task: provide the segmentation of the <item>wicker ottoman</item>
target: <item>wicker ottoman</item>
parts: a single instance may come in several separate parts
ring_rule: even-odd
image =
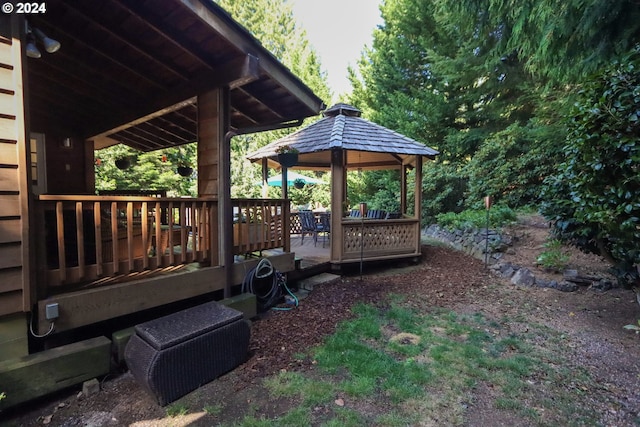
[[[163,406],[175,400],[231,370],[246,360],[248,352],[250,329],[248,322],[244,320],[241,312],[215,302],[211,302],[184,310],[147,322],[135,326],[134,332],[125,349],[125,360],[130,371],[139,384],[145,389]]]

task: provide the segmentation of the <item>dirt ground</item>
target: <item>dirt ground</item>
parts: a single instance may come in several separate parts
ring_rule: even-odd
[[[167,417],[167,408],[159,407],[135,382],[129,373],[101,378],[101,392],[86,398],[75,388],[33,403],[6,414],[3,425],[20,426],[205,426],[238,421],[249,403],[261,408],[265,417],[272,417],[287,411],[287,401],[271,400],[259,383],[264,377],[285,370],[314,370],[313,363],[296,359],[294,355],[308,350],[334,331],[339,322],[351,316],[350,307],[357,301],[380,302],[388,292],[412,294],[417,304],[447,308],[462,312],[478,312],[496,316],[524,316],[562,332],[567,337],[566,357],[571,363],[586,368],[599,385],[598,389],[581,394],[580,399],[590,399],[589,405],[601,413],[601,424],[609,426],[632,426],[640,420],[640,361],[639,335],[624,329],[624,325],[636,322],[640,316],[640,309],[633,291],[615,288],[602,293],[583,285],[575,292],[568,293],[549,288],[519,287],[490,273],[481,261],[442,246],[425,245],[421,262],[415,266],[403,264],[367,271],[361,282],[359,275],[343,277],[315,288],[296,310],[285,312],[270,312],[253,322],[249,360],[240,367],[183,398],[186,406],[201,408],[214,407],[221,409],[214,415],[202,411],[178,417]],[[504,260],[531,269],[534,274],[559,280],[561,275],[546,272],[536,267],[535,261],[548,234],[548,227],[542,218],[533,216],[508,229],[515,242]],[[490,400],[478,392],[479,399],[468,412],[468,425],[511,425],[518,423],[493,407]],[[570,268],[577,269],[581,274],[606,275],[606,265],[597,258],[567,249],[571,254]]]

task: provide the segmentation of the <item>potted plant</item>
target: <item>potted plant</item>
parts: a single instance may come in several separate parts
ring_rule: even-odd
[[[185,162],[180,162],[177,167],[177,172],[180,176],[185,177],[190,177],[193,172],[193,168],[189,163]]]
[[[131,161],[129,157],[122,157],[115,160],[115,164],[118,169],[123,170],[124,170],[130,167],[131,163]]]
[[[306,184],[304,180],[300,178],[298,178],[293,181],[293,184],[296,189],[303,189],[305,185]]]
[[[297,164],[299,151],[295,148],[288,145],[284,145],[277,148],[276,151],[278,158],[278,162],[284,167],[291,167]]]

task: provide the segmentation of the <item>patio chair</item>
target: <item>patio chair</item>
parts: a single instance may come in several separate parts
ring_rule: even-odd
[[[319,233],[324,232],[324,228],[322,224],[317,222],[313,212],[309,210],[303,210],[298,213],[300,219],[301,227],[301,244],[304,245],[304,238],[305,234],[310,234],[313,238],[314,242],[314,246],[316,245]]]
[[[376,219],[384,219],[386,216],[386,211],[382,210],[374,209],[370,209],[369,211],[368,209],[366,216],[367,218]]]
[[[320,224],[323,230],[319,230],[318,233],[322,232],[324,234],[323,245],[323,249],[325,246],[325,242],[329,236],[331,227],[330,226],[331,222],[330,217],[330,212],[325,212],[320,214]]]

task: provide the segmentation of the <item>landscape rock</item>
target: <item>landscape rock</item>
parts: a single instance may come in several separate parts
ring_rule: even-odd
[[[532,286],[536,283],[536,278],[530,270],[526,268],[521,268],[516,272],[511,279],[511,283],[515,285],[522,286]]]
[[[563,292],[574,292],[578,289],[578,285],[574,283],[566,281],[562,281],[557,284],[556,289]]]

